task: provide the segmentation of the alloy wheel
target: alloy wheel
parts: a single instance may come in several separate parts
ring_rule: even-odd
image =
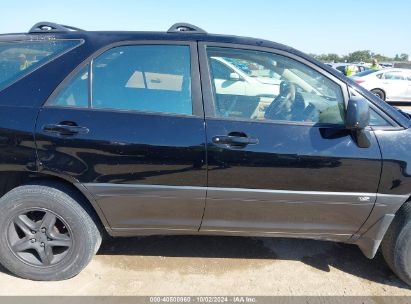
[[[23,262],[32,266],[39,267],[49,267],[57,264],[65,258],[73,246],[73,242],[68,225],[59,216],[48,210],[38,209],[40,210],[32,210],[16,215],[10,222],[8,230],[8,245],[12,252]]]

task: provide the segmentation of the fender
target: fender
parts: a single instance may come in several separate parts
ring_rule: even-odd
[[[366,257],[370,259],[374,258],[383,239],[389,227],[395,216],[395,214],[408,199],[410,195],[395,195],[377,194],[377,200],[373,209],[369,217],[357,233],[352,236],[349,242],[355,244],[359,247]]]

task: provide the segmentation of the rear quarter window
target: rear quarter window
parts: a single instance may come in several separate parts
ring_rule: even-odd
[[[49,62],[57,57],[81,44],[81,40],[50,40],[48,41],[30,41],[8,42],[0,42],[0,90],[2,90],[16,81],[27,75],[39,67]]]

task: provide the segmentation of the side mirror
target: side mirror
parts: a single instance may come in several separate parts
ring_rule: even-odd
[[[345,127],[352,132],[353,138],[357,144],[361,148],[366,148],[370,147],[371,143],[371,136],[370,132],[365,128],[369,126],[370,120],[370,111],[368,102],[366,99],[358,97],[351,97],[348,103],[345,120]]]
[[[232,73],[230,73],[230,80],[235,81],[240,81],[241,79],[240,75],[234,72]]]

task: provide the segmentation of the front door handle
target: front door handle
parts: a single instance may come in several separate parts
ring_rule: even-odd
[[[212,138],[214,144],[223,144],[233,146],[239,146],[256,145],[259,143],[258,139],[241,136],[223,135],[219,135]]]
[[[69,135],[82,134],[86,134],[90,131],[89,130],[88,128],[75,125],[71,125],[59,123],[60,124],[50,124],[43,126],[43,131],[50,133],[57,133],[61,135]]]

